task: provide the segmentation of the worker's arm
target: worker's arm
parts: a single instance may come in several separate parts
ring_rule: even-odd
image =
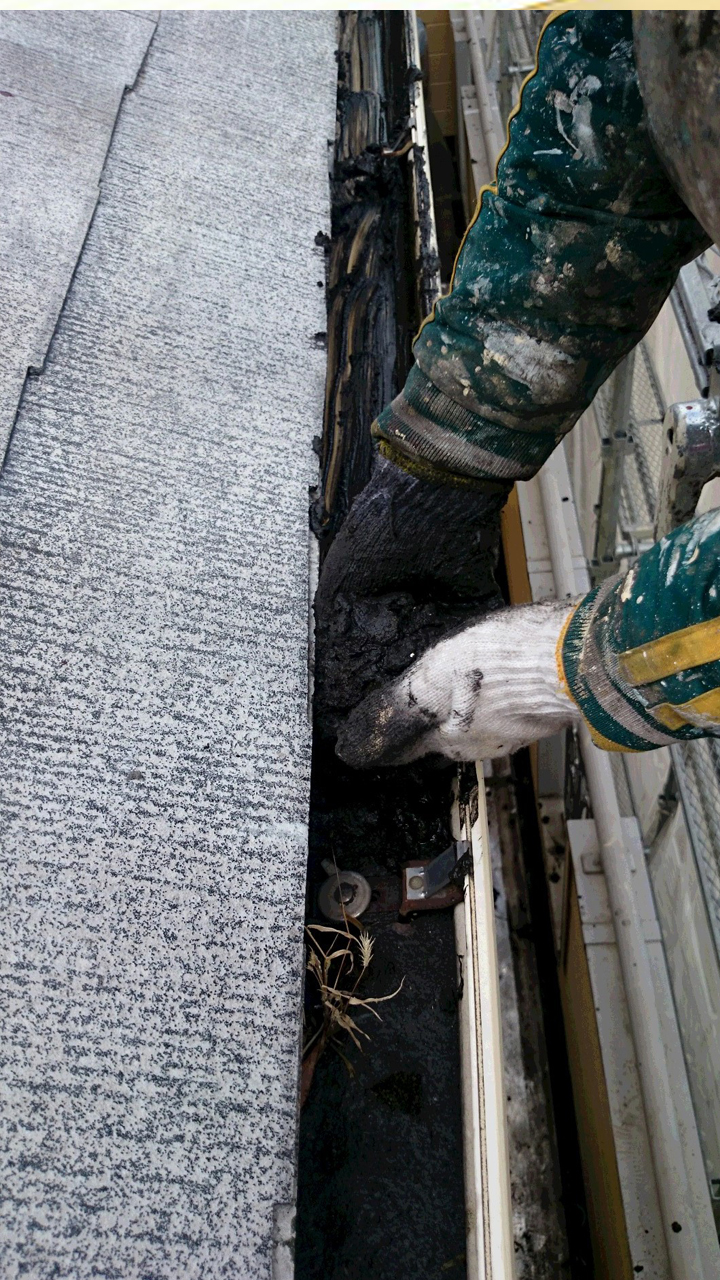
[[[625,577],[613,579],[584,598],[571,618],[562,643],[562,664],[567,683],[598,744],[612,749],[639,751],[681,740],[720,733],[720,511],[710,511],[672,533],[643,555]]]
[[[540,40],[536,73],[525,82],[519,111],[510,124],[508,146],[498,164],[496,185],[484,192],[458,258],[452,289],[439,303],[414,344],[415,365],[400,396],[380,415],[375,430],[402,466],[426,466],[493,481],[531,478],[585,409],[618,362],[635,346],[654,320],[681,266],[708,246],[710,240],[674,190],[651,142],[633,58],[630,11],[567,11],[551,21]]]
[[[627,575],[610,579],[575,606],[548,604],[505,609],[433,647],[395,683],[371,695],[352,714],[340,734],[338,752],[355,766],[403,763],[432,752],[467,760],[504,754],[584,717],[597,744],[612,750],[641,751],[693,738],[720,735],[720,511],[713,511],[676,530],[643,555]]]
[[[316,604],[318,661],[316,688],[317,719],[332,730],[369,689],[401,672],[413,657],[497,602],[492,570],[499,534],[499,511],[514,480],[532,476],[591,401],[600,385],[652,323],[682,264],[706,247],[709,239],[673,189],[650,141],[633,61],[631,14],[619,11],[573,11],[551,20],[540,42],[537,72],[526,84],[493,189],[484,192],[458,259],[452,287],[414,343],[416,362],[402,392],[380,416],[374,428],[381,452],[368,485],[356,500],[325,561]]]

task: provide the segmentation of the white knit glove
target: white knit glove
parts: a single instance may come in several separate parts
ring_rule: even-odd
[[[490,758],[511,753],[580,719],[580,712],[565,687],[559,662],[560,641],[574,607],[551,602],[498,610],[427,651],[399,679],[368,696],[350,715],[338,735],[337,752],[348,764],[357,768],[404,764],[428,754],[440,754],[458,761]]]

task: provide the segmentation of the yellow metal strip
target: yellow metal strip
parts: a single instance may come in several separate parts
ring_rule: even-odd
[[[517,486],[514,484],[507,502],[501,512],[501,527],[503,548],[510,600],[513,605],[532,602],[532,594],[527,566],[527,557],[520,513]]]
[[[720,687],[716,687],[701,694],[681,704],[674,704],[664,703],[652,708],[652,714],[660,723],[673,730],[683,728],[690,724],[697,726],[697,717],[702,717],[710,724],[720,725]],[[692,718],[688,718],[683,712],[692,712]]]
[[[619,667],[622,678],[631,685],[637,686],[656,681],[689,669],[720,659],[720,618],[715,618],[668,634],[646,644],[629,650],[619,655]]]
[[[668,703],[664,703],[652,708],[653,717],[670,730],[676,730],[687,727],[687,723],[677,711],[675,707]]]

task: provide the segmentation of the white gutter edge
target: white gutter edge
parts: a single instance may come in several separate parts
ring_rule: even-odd
[[[461,815],[456,801],[452,811],[456,837],[471,840],[474,873],[465,880],[464,901],[455,908],[454,918],[461,993],[459,1004],[465,1185],[467,1233],[466,1250],[468,1280],[515,1280],[514,1241],[504,1083],[500,997],[492,873],[482,764],[478,764],[478,815],[470,830],[465,815]]]

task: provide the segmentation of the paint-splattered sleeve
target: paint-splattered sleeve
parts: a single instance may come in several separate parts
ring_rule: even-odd
[[[626,576],[612,578],[584,597],[572,617],[562,645],[562,660],[566,681],[600,747],[630,751],[647,750],[679,740],[720,734],[720,511],[711,511],[670,534],[642,556]]]
[[[575,11],[560,15],[547,26],[539,44],[537,71],[526,83],[518,112],[511,122],[508,146],[499,163],[495,187],[484,191],[458,257],[451,290],[438,304],[414,343],[415,364],[401,393],[381,414],[373,429],[402,466],[479,480],[510,482],[532,476],[579,417],[612,370],[648,329],[670,290],[680,266],[706,248],[710,240],[672,188],[649,138],[633,57],[631,13],[622,11]]]

